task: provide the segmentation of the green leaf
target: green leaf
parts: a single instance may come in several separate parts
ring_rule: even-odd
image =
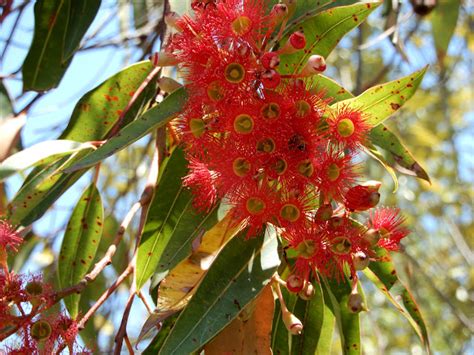
[[[57,87],[67,68],[70,62],[62,63],[65,41],[65,37],[70,16],[71,0],[39,0],[35,3],[34,10],[35,23],[33,40],[22,67],[23,81],[23,91],[33,90],[38,91],[45,91]]]
[[[60,139],[72,140],[82,142],[102,140],[106,138],[111,128],[117,121],[121,112],[126,106],[133,94],[140,86],[152,69],[152,65],[148,60],[133,65],[124,69],[106,80],[97,87],[85,94],[76,105],[69,123]],[[52,204],[71,186],[84,174],[86,170],[78,171],[68,175],[60,173],[82,158],[84,151],[75,154],[65,165],[67,158],[56,162],[37,167],[28,176],[24,184],[9,206],[9,214],[16,224],[28,225],[41,217]],[[155,85],[153,81],[140,95],[124,117],[123,125],[132,120],[142,112],[155,93]]]
[[[343,100],[349,99],[355,96],[350,92],[344,88],[334,80],[321,74],[313,76],[311,79],[312,81],[312,87],[319,91],[322,90],[324,94],[324,98],[331,100],[331,103],[336,103]]]
[[[309,57],[314,54],[318,54],[326,58],[346,33],[347,33],[364,21],[367,16],[381,3],[371,3],[360,3],[348,6],[338,7],[324,11],[300,23],[298,26],[305,34],[307,43],[304,49],[291,54],[287,54],[281,55],[280,59],[279,70],[280,74],[294,74],[299,72],[305,65]],[[288,34],[280,41],[280,45],[284,45],[287,41],[290,34]]]
[[[304,326],[302,334],[298,336],[294,336],[292,340],[291,351],[292,354],[314,354],[318,346],[318,344],[321,338],[324,316],[324,301],[321,286],[319,283],[314,283],[315,294],[311,300],[306,301],[298,297],[295,307],[293,312],[297,318],[299,318]]]
[[[402,173],[420,178],[430,183],[431,183],[429,176],[423,168],[414,158],[398,137],[386,127],[382,125],[378,125],[371,130],[369,136],[372,143],[384,149],[389,155],[389,164]]]
[[[159,351],[165,340],[171,331],[180,313],[177,313],[168,318],[164,320],[159,330],[159,332],[150,343],[148,347],[143,351],[142,355],[156,355]]]
[[[195,351],[205,344],[236,317],[240,312],[263,288],[270,280],[280,262],[278,255],[278,244],[275,230],[268,226],[264,236],[257,236],[251,239],[245,239],[245,231],[239,236],[230,240],[215,260],[187,307],[183,310],[161,349],[159,354],[183,354]]]
[[[377,258],[379,261],[369,263],[369,268],[364,270],[364,273],[373,284],[382,291],[388,299],[408,321],[417,334],[428,353],[430,353],[430,347],[427,329],[418,306],[409,291],[398,278],[396,270],[390,256],[389,252],[381,248],[377,248]],[[402,300],[403,306],[398,302],[398,298]]]
[[[344,354],[352,354],[356,355],[361,353],[360,327],[359,322],[359,314],[351,312],[347,304],[349,296],[351,292],[351,287],[349,283],[346,279],[342,280],[327,279],[326,277],[323,277],[323,284],[324,298],[326,303],[331,310],[336,320],[338,327],[341,340],[341,344]]]
[[[429,176],[395,134],[388,129],[384,124],[379,124],[372,129],[369,134],[369,138],[372,143],[385,150],[389,155],[387,160],[371,143],[367,145],[368,152],[372,157],[380,162],[388,171],[397,186],[398,180],[394,177],[392,167],[404,174],[415,176],[430,182]],[[325,94],[324,98],[331,99],[335,103],[355,97],[335,81],[322,75],[318,75],[313,78],[312,86],[318,90],[322,89]]]
[[[144,61],[132,65],[122,70],[109,78],[83,96],[76,105],[68,125],[62,134],[60,139],[68,139],[81,142],[99,140],[105,139],[135,92],[146,78],[153,68],[151,61]],[[155,92],[155,82],[153,81],[143,93],[139,97],[127,113],[122,126],[136,118],[153,96]]]
[[[399,184],[398,183],[398,179],[396,174],[394,170],[389,164],[386,160],[384,156],[378,151],[376,147],[369,143],[365,143],[364,151],[371,157],[376,160],[384,167],[391,177],[394,183],[394,188],[393,192],[395,193],[398,189]]]
[[[74,54],[74,53],[78,48],[83,37],[92,23],[97,14],[101,4],[101,0],[83,0],[79,1],[71,1],[70,10],[70,15],[66,30],[66,38],[62,55],[62,61],[65,62],[69,60]]]
[[[91,184],[82,195],[75,208],[68,223],[59,255],[58,268],[59,284],[61,288],[65,288],[75,285],[85,276],[93,262],[102,236],[103,224],[104,222],[102,201],[99,192],[94,184]],[[64,299],[66,305],[72,318],[76,317],[78,313],[79,307],[80,294],[73,294]]]
[[[13,111],[13,108],[9,94],[3,83],[3,81],[0,81],[0,122],[6,117],[11,115]]]
[[[450,42],[456,28],[461,2],[460,0],[443,0],[437,2],[434,12],[431,16],[432,33],[439,61],[443,60],[447,53]]]
[[[175,149],[166,167],[150,206],[141,241],[138,249],[136,273],[137,290],[141,288],[153,274],[158,273],[163,276],[183,259],[190,254],[193,240],[217,223],[217,210],[215,209],[206,215],[199,214],[192,206],[193,195],[189,190],[182,186],[182,179],[187,173],[187,162],[181,149]]]
[[[48,160],[57,158],[80,150],[93,148],[93,146],[87,143],[83,143],[67,140],[53,140],[51,141],[47,141],[36,144],[9,157],[0,164],[0,181],[18,172],[33,166],[43,164]]]
[[[41,217],[46,210],[53,204],[55,200],[71,186],[76,181],[80,178],[83,172],[79,172],[74,175],[67,176],[63,174],[59,174],[62,168],[67,167],[71,159],[67,156],[49,162],[34,169],[29,175],[22,186],[8,206],[8,218],[13,225],[29,225],[37,219]]]
[[[94,165],[104,159],[123,149],[144,136],[148,133],[155,129],[163,126],[176,116],[182,109],[187,99],[187,94],[184,88],[177,90],[163,100],[160,104],[145,112],[142,116],[125,126],[118,134],[114,136],[92,153],[80,160],[65,172],[70,172]]]
[[[373,126],[375,126],[383,122],[395,112],[407,101],[411,98],[420,84],[423,77],[428,67],[424,68],[415,72],[408,76],[383,84],[375,86],[367,90],[357,97],[341,101],[334,105],[336,108],[345,106],[357,109],[361,109],[368,117],[367,122]]]
[[[321,331],[318,342],[317,347],[314,354],[318,355],[322,355],[331,354],[332,342],[335,326],[335,317],[330,308],[325,298],[323,304],[324,309],[323,310],[324,316],[323,321],[321,327]]]

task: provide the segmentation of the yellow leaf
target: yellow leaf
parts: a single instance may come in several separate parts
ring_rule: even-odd
[[[209,343],[204,347],[206,355],[237,354],[248,354],[271,355],[271,335],[274,310],[274,298],[270,283],[262,291],[255,301],[245,308],[239,316],[235,319]]]
[[[219,252],[229,239],[235,235],[239,230],[239,226],[233,226],[230,214],[227,214],[225,218],[223,219],[207,232],[203,236],[199,246],[193,248],[193,252],[188,258],[177,265],[167,276],[161,283],[159,287],[157,305],[157,315],[163,315],[164,318],[184,308],[194,293],[197,287]]]

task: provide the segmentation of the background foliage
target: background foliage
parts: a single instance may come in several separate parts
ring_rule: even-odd
[[[395,256],[399,273],[415,294],[429,328],[433,350],[439,353],[462,354],[474,351],[473,334],[474,240],[473,207],[474,160],[473,155],[474,113],[472,85],[474,40],[470,34],[474,26],[472,6],[455,0],[440,1],[431,14],[424,16],[415,15],[412,4],[387,1],[360,27],[344,39],[328,58],[328,74],[356,94],[373,85],[407,75],[429,63],[430,67],[416,96],[386,125],[398,134],[430,175],[432,184],[401,176],[399,190],[392,195],[393,185],[390,178],[375,161],[369,165],[371,176],[385,177],[382,201],[388,205],[398,204],[408,217],[413,234],[404,241],[405,251]],[[62,51],[69,54],[58,65],[64,75],[57,89],[42,93],[22,92],[21,80],[32,74],[20,70],[32,40],[34,3],[30,1],[13,1],[13,10],[0,27],[0,160],[14,151],[48,139],[56,139],[65,128],[75,105],[82,95],[122,68],[145,58],[158,49],[161,42],[163,6],[170,6],[176,11],[183,11],[187,1],[134,0],[104,0],[82,43],[76,42],[77,53],[70,62],[71,44]],[[105,211],[104,234],[96,253],[96,259],[103,255],[121,220],[144,186],[146,169],[153,147],[153,139],[147,137],[110,158],[102,166],[98,185]],[[43,271],[55,283],[56,261],[66,225],[81,194],[90,185],[91,175],[77,176],[79,182],[56,202],[53,208],[35,223],[26,243],[13,263],[16,270]],[[421,353],[421,347],[406,322],[376,289],[366,288],[370,312],[361,314],[364,353]],[[105,350],[111,347],[121,316],[113,310],[123,306],[130,286],[126,280],[121,291],[107,301],[86,328],[84,336],[95,340],[94,334],[99,334],[97,348]],[[88,287],[79,301],[83,303],[97,298],[113,276],[120,273],[127,264],[132,249],[122,242],[112,268],[96,280],[98,287]],[[0,215],[6,211],[6,203],[18,190],[24,177],[12,176],[0,188]],[[33,76],[27,87],[52,88],[49,77]],[[139,221],[135,221],[124,239],[131,245]],[[132,318],[130,335],[137,338],[142,318],[137,316],[135,335]],[[146,311],[136,302],[131,312],[141,314]],[[64,6],[78,6],[76,1],[66,1]],[[339,352],[335,341],[332,352]],[[41,63],[42,58],[27,58]],[[75,139],[85,132],[78,130]],[[354,1],[336,1],[340,3],[350,3]],[[46,49],[50,59],[54,55]]]

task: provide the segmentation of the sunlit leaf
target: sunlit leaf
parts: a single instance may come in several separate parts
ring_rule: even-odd
[[[416,161],[408,149],[406,148],[398,137],[386,127],[382,125],[378,125],[371,130],[369,137],[372,143],[382,148],[389,153],[389,157],[391,160],[393,166],[399,171],[405,174],[416,176],[429,182],[431,181],[428,175],[421,165]]]
[[[145,79],[152,69],[152,64],[148,61],[144,61],[132,65],[124,69],[107,79],[84,95],[76,105],[68,125],[62,134],[60,139],[68,139],[83,142],[88,141],[101,140],[105,139],[112,128],[117,121],[133,95]],[[138,98],[134,104],[128,111],[122,124],[122,127],[134,119],[140,114],[155,92],[155,83],[151,82],[147,89]]]
[[[148,75],[152,68],[151,64],[147,61],[138,63],[124,69],[106,80],[98,86],[84,95],[75,106],[70,122],[60,138],[61,139],[83,142],[103,140],[120,117],[121,111],[125,108],[131,97]],[[84,155],[77,154],[71,159],[62,159],[54,164],[48,164],[35,168],[28,176],[20,191],[16,194],[9,206],[9,214],[16,224],[28,225],[41,217],[52,204],[71,186],[84,174],[86,170],[78,171],[68,175],[60,172],[72,165],[76,160],[80,160]],[[125,115],[121,126],[129,122],[142,112],[155,93],[155,83],[152,82],[141,94]]]
[[[93,183],[85,191],[80,198],[75,208],[68,223],[59,255],[58,267],[59,283],[61,288],[69,287],[78,283],[86,274],[93,262],[102,236],[103,224],[103,208],[100,194]],[[78,313],[80,294],[74,294],[65,298],[64,301],[72,317],[76,317]]]
[[[401,107],[405,102],[411,98],[420,84],[423,77],[428,67],[426,67],[405,77],[386,83],[375,86],[367,90],[357,97],[341,101],[334,105],[336,108],[345,106],[357,109],[362,109],[364,113],[368,115],[367,122],[372,125],[375,126],[381,123],[389,117]]]
[[[194,236],[193,249],[191,255],[180,263],[168,273],[167,269],[163,272],[156,274],[153,280],[156,283],[163,280],[159,285],[158,291],[157,308],[153,314],[148,318],[140,333],[139,340],[145,335],[154,327],[168,317],[184,308],[196,291],[198,285],[206,274],[219,252],[228,240],[234,236],[238,231],[237,227],[232,225],[231,217],[229,214],[219,222],[202,236]],[[176,260],[171,259],[171,261],[176,262]]]
[[[224,353],[241,354],[256,354],[269,355],[273,354],[271,347],[272,320],[274,312],[274,299],[271,285],[267,285],[255,300],[247,305],[237,318],[236,318],[225,328],[210,342],[204,348],[205,354],[210,355],[220,355]]]
[[[364,274],[373,282],[375,286],[381,290],[392,304],[396,307],[399,312],[404,315],[420,339],[428,353],[430,348],[427,329],[418,306],[409,291],[399,279],[389,253],[385,249],[379,248],[377,254],[378,261],[370,263],[368,269],[364,270]],[[403,301],[403,306],[399,303],[399,299]]]
[[[20,136],[20,132],[23,127],[26,123],[26,115],[21,115],[17,117],[9,117],[0,121],[0,162],[7,158],[15,145]]]
[[[381,4],[373,2],[370,3],[360,3],[348,6],[333,8],[322,12],[300,23],[298,26],[304,33],[306,37],[306,47],[302,50],[296,52],[292,54],[287,54],[281,55],[279,69],[280,74],[298,73],[304,66],[311,55],[316,54],[327,57],[339,42],[345,34],[362,23],[371,12]],[[286,43],[289,35],[287,35],[280,41],[281,46]]]
[[[91,145],[87,143],[83,143],[67,140],[55,140],[51,141],[47,141],[36,144],[13,155],[8,158],[1,163],[0,164],[0,181],[18,172],[33,166],[44,164],[47,160],[56,159],[62,156],[84,149],[92,149]]]
[[[280,262],[277,249],[278,245],[275,231],[271,228],[267,227],[264,238],[261,234],[251,239],[245,239],[245,231],[241,236],[233,238],[219,254],[201,283],[195,294],[187,306],[181,313],[175,325],[160,350],[160,354],[179,353],[189,353],[199,349],[236,317],[245,306],[258,295],[261,290],[270,280]]]
[[[172,119],[181,111],[187,99],[187,95],[185,89],[178,89],[166,98],[157,106],[145,112],[144,114],[121,129],[119,133],[110,139],[96,150],[78,162],[66,172],[68,172],[81,169],[95,164],[130,145],[151,131],[155,129],[163,126]]]

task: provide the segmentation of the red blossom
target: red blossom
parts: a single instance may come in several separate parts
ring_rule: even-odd
[[[4,250],[10,249],[17,253],[19,245],[23,242],[23,240],[10,224],[6,221],[0,219],[0,247]]]
[[[397,208],[382,207],[374,211],[370,215],[370,222],[369,220],[370,227],[378,231],[381,237],[378,243],[378,245],[389,250],[397,251],[399,248],[400,241],[407,236],[410,232],[407,228],[403,226],[405,219],[404,217],[400,215],[400,210]]]

